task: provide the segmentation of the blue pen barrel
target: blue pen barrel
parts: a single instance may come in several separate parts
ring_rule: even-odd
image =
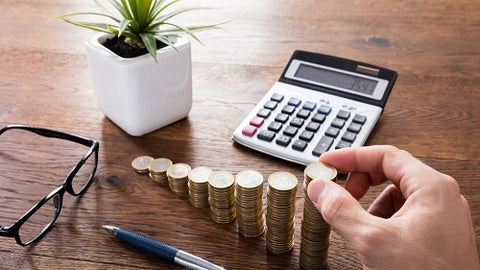
[[[173,262],[178,251],[179,250],[170,246],[148,237],[126,230],[119,228],[116,232],[116,238],[138,248],[144,251],[155,255],[168,261]]]

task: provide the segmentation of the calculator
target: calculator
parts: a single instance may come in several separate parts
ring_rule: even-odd
[[[372,131],[384,108],[398,74],[392,70],[361,62],[323,54],[297,50],[293,54],[282,74],[278,80],[234,131],[232,139],[242,145],[273,156],[296,163],[304,165],[317,161],[322,154],[330,150],[363,145]]]

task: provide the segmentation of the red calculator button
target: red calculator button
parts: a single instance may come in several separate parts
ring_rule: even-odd
[[[256,127],[248,125],[249,126],[247,126],[242,130],[242,134],[247,136],[251,137],[256,133],[257,129]]]
[[[260,127],[264,122],[264,118],[256,116],[250,121],[250,125],[257,127]]]

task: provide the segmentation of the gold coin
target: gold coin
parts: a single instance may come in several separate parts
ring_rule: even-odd
[[[224,171],[214,171],[210,176],[208,180],[209,185],[216,189],[224,189],[230,187],[234,184],[234,178],[232,174],[228,172]]]
[[[320,162],[315,162],[310,164],[306,167],[304,172],[307,177],[311,180],[320,179],[329,180],[333,180],[335,181],[337,176],[337,172],[336,168],[328,164]]]
[[[171,177],[176,179],[185,178],[187,177],[189,172],[190,172],[191,168],[190,166],[184,163],[175,163],[167,169],[167,176]]]
[[[252,170],[244,170],[246,171],[239,172],[236,176],[236,183],[239,187],[247,189],[251,189],[256,188],[261,185],[263,184],[263,175],[256,171]]]
[[[197,167],[191,170],[189,174],[188,175],[189,180],[195,183],[201,184],[202,183],[207,183],[210,175],[212,172],[212,170],[210,168],[201,166],[202,167]]]
[[[140,156],[136,158],[131,162],[131,166],[139,173],[147,173],[149,170],[149,165],[153,158],[149,156]]]
[[[269,186],[278,191],[288,191],[293,189],[297,187],[297,180],[296,176],[288,172],[276,172],[269,176],[268,181]]]
[[[152,160],[149,164],[149,168],[150,172],[154,174],[159,173],[166,172],[169,167],[173,164],[171,160],[166,158],[159,158]]]

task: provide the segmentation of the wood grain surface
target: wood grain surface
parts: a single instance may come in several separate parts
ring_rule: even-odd
[[[165,186],[160,186],[144,175],[136,174],[129,164],[138,155],[169,158],[174,161],[237,173],[246,169],[256,169],[266,177],[276,171],[289,171],[302,180],[304,167],[273,158],[235,144],[231,139],[234,129],[278,78],[294,50],[300,49],[350,58],[396,70],[399,76],[384,112],[366,144],[391,144],[406,150],[440,171],[451,175],[459,182],[462,192],[470,203],[477,243],[480,247],[480,2],[475,0],[399,1],[347,1],[283,0],[185,1],[185,4],[221,7],[184,16],[179,20],[186,24],[230,21],[222,30],[198,34],[206,46],[193,43],[193,107],[187,118],[142,137],[130,137],[107,119],[97,107],[83,42],[93,34],[59,21],[49,21],[52,17],[65,12],[96,9],[92,1],[36,0],[1,0],[0,8],[0,127],[10,124],[30,124],[73,133],[100,141],[99,167],[95,181],[85,195],[77,198],[66,194],[61,214],[51,231],[36,244],[26,248],[18,246],[12,238],[0,238],[0,268],[50,269],[55,268],[98,269],[182,269],[115,240],[100,227],[106,223],[137,231],[203,257],[229,269],[299,269],[300,234],[303,194],[300,180],[297,196],[295,246],[291,254],[269,255],[265,248],[265,236],[249,239],[239,235],[235,223],[222,225],[211,222],[207,211],[193,208],[186,199],[178,197]],[[8,226],[51,190],[59,185],[85,149],[76,145],[4,133],[0,143],[1,172],[0,201],[0,225]],[[330,246],[329,269],[361,269],[361,264],[342,238],[333,232]],[[366,208],[385,186],[371,188],[361,202]]]

